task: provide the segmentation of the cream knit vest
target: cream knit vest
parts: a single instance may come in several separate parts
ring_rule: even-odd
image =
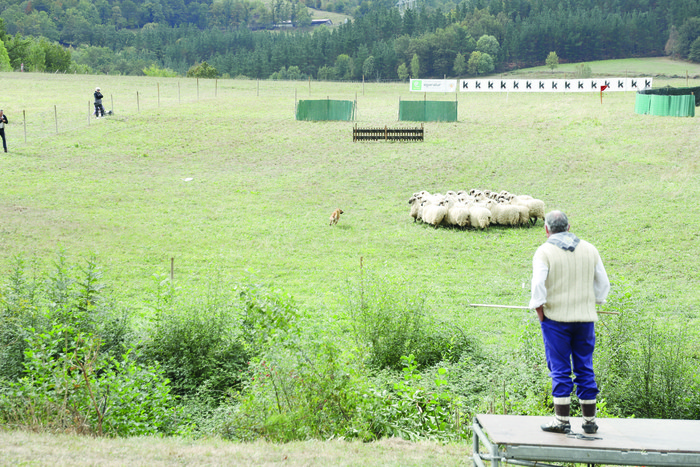
[[[545,243],[538,248],[534,257],[548,266],[548,274],[545,284],[547,291],[547,301],[544,306],[544,313],[546,317],[555,321],[566,322],[593,322],[598,320],[595,306],[594,279],[596,265],[600,260],[599,253],[593,245],[582,239],[573,252],[564,250],[549,243]]]

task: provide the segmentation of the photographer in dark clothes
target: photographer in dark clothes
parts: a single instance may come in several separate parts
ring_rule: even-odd
[[[3,111],[3,110],[0,109],[0,136],[2,137],[2,141],[4,150],[4,152],[8,152],[6,141],[5,130],[5,124],[7,124],[8,120],[6,116]]]
[[[103,108],[102,102],[102,98],[104,97],[100,91],[100,87],[97,87],[94,93],[94,98],[95,114],[98,119],[100,116],[104,117],[105,113],[104,106]]]

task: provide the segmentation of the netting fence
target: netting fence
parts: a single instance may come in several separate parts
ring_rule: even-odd
[[[310,121],[351,121],[355,119],[356,103],[353,101],[324,99],[326,100],[302,100],[298,102],[296,110],[296,119]]]
[[[401,101],[399,104],[399,121],[438,122],[457,122],[458,110],[457,101],[430,101],[424,100],[422,101]]]

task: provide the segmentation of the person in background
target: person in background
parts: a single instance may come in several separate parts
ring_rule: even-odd
[[[103,96],[101,92],[99,87],[96,87],[94,94],[94,98],[95,114],[98,119],[100,116],[104,117],[105,112],[104,108],[102,104],[102,100]]]
[[[546,432],[563,433],[572,432],[569,420],[571,396],[575,384],[584,422],[581,426],[586,433],[596,433],[598,429],[596,421],[596,398],[598,391],[593,368],[593,355],[595,344],[595,333],[594,324],[598,319],[595,305],[604,303],[610,289],[610,283],[598,251],[592,244],[580,239],[569,231],[570,227],[567,216],[562,211],[552,211],[545,216],[545,230],[548,240],[537,249],[533,258],[533,272],[530,308],[536,310],[541,326],[547,364],[550,371],[555,418],[540,428]],[[574,377],[572,381],[572,366]]]
[[[2,139],[3,146],[4,150],[4,152],[8,152],[6,141],[5,128],[5,124],[7,124],[8,120],[2,109],[0,109],[0,136]]]

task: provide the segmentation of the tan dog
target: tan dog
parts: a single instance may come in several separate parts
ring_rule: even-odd
[[[330,217],[330,221],[329,225],[334,225],[338,223],[340,216],[343,212],[343,210],[339,208],[334,211],[333,212]]]

